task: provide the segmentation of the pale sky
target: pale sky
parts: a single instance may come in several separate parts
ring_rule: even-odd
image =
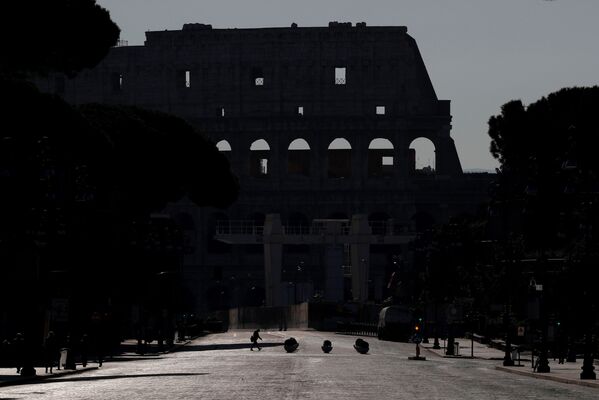
[[[281,0],[96,0],[111,12],[111,17],[121,28],[121,39],[128,40],[130,45],[143,44],[146,30],[177,30],[185,23],[197,22],[211,24],[216,28],[288,27],[294,21],[300,26],[327,26],[329,21],[350,22],[365,22],[370,26],[407,26],[409,34],[416,39],[439,99],[452,100],[453,129],[452,134],[464,169],[493,169],[498,165],[490,154],[487,124],[489,117],[499,113],[501,104],[513,99],[522,99],[526,104],[565,86],[599,85],[599,0]]]

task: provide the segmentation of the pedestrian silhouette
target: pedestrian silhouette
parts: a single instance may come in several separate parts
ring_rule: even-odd
[[[258,329],[254,331],[250,339],[252,343],[250,350],[253,351],[254,346],[257,346],[259,351],[261,350],[261,348],[258,344],[258,339],[261,340],[263,339],[259,336],[260,329]]]
[[[65,341],[66,347],[66,358],[64,366],[65,371],[66,370],[75,370],[76,368],[75,357],[75,340],[74,340],[72,335],[68,334]]]
[[[88,359],[89,345],[89,341],[88,336],[87,334],[83,334],[79,344],[79,349],[82,365],[84,367],[86,367]]]
[[[14,338],[12,346],[13,348],[13,358],[15,365],[17,374],[20,374],[21,370],[23,366],[24,352],[25,351],[24,347],[25,347],[23,335],[22,333],[17,333]]]
[[[45,371],[47,374],[49,369],[51,375],[53,372],[53,368],[55,363],[59,357],[59,351],[58,342],[56,337],[53,331],[49,331],[44,341],[44,355]]]

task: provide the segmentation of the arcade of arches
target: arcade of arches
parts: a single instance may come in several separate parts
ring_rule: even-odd
[[[391,176],[398,165],[397,150],[391,141],[385,138],[375,138],[370,141],[365,158],[367,173],[367,177],[386,177]],[[326,153],[326,177],[331,178],[351,178],[352,172],[352,161],[356,151],[346,138],[335,138],[328,146]],[[436,151],[433,141],[424,137],[417,137],[410,143],[407,155],[407,171],[413,173],[435,173]],[[292,140],[287,148],[286,161],[286,172],[291,175],[310,177],[311,173],[311,159],[313,155],[313,150],[305,138],[297,138]],[[250,176],[257,177],[267,177],[271,168],[271,147],[265,139],[259,139],[252,142],[249,150],[248,171]],[[228,140],[220,140],[216,145],[219,151],[226,153],[230,155],[234,150]]]

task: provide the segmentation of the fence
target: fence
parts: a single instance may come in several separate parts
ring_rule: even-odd
[[[337,333],[343,334],[365,336],[377,336],[378,332],[378,325],[375,323],[344,322],[343,322],[337,322]]]

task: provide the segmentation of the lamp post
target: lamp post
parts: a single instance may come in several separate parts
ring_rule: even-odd
[[[535,291],[539,293],[539,302],[541,325],[541,347],[536,370],[537,373],[550,373],[550,368],[548,359],[547,328],[547,321],[544,308],[543,299],[543,285],[537,284],[535,280],[531,278],[531,285],[535,284],[534,285]]]
[[[298,276],[298,274],[302,276],[303,278],[304,268],[304,261],[299,261],[298,265],[296,266],[295,275],[295,286],[294,303],[298,303],[297,296]],[[302,295],[302,299],[303,297],[303,293],[301,293]]]
[[[510,309],[509,305],[506,305],[504,315],[504,326],[506,330],[505,341],[505,353],[503,361],[503,366],[514,366],[514,362],[511,356],[511,350],[512,352],[511,346],[510,325]]]
[[[512,265],[514,262],[514,256],[513,245],[510,239],[508,243],[509,255],[504,261],[506,281],[506,301],[504,313],[504,319],[503,319],[505,331],[505,352],[503,362],[503,366],[514,366],[514,361],[511,356],[512,349],[511,346],[511,299],[510,281],[512,277]]]
[[[579,226],[582,230],[582,255],[581,260],[584,270],[592,269],[593,255],[589,253],[592,248],[593,218],[593,209],[597,194],[595,187],[596,179],[591,169],[586,168],[585,159],[578,160],[576,149],[572,148],[568,152],[568,158],[562,163],[562,170],[569,175],[567,180],[573,184],[565,186],[564,193],[569,194],[577,194],[579,199],[575,204],[580,207],[580,222]],[[585,326],[585,339],[583,364],[580,379],[597,379],[593,364],[594,360],[594,338],[592,332],[595,321],[595,309],[593,301],[589,293],[593,291],[594,287],[588,288],[590,278],[582,275],[583,293],[581,305],[586,312],[584,316]],[[574,347],[574,342],[571,337],[570,344],[570,350],[567,361],[576,362],[576,355]],[[577,132],[576,126],[569,126],[570,141],[574,142]]]

